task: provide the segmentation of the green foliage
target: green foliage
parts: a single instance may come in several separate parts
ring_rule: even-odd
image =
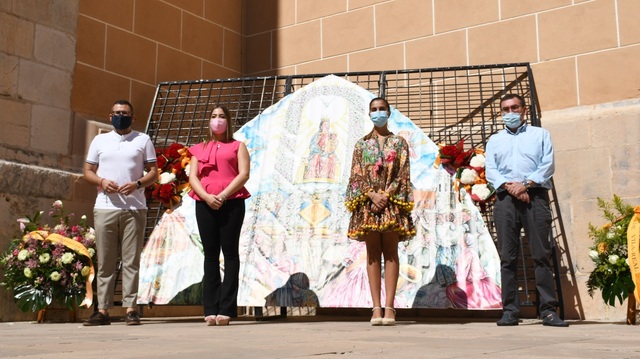
[[[602,298],[607,305],[615,306],[617,299],[621,305],[635,288],[628,263],[627,232],[630,221],[634,214],[634,208],[624,203],[620,197],[614,195],[612,202],[608,202],[598,197],[598,207],[603,211],[603,216],[609,223],[599,228],[589,223],[589,236],[593,241],[593,245],[590,249],[589,256],[595,262],[595,267],[588,278],[587,285],[589,295],[593,297],[595,290],[601,290]]]

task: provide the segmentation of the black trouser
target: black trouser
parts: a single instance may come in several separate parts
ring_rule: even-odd
[[[237,317],[237,296],[238,292],[240,263],[239,256],[239,238],[245,213],[245,204],[244,199],[233,199],[227,201],[217,210],[213,210],[203,201],[196,201],[196,217],[204,252],[203,303],[205,316],[214,315],[225,315],[231,317]],[[221,280],[219,256],[221,249],[224,257],[224,280]]]
[[[542,316],[554,311],[557,304],[554,280],[550,262],[551,249],[549,236],[552,218],[549,203],[548,190],[540,188],[529,189],[530,204],[525,203],[509,195],[507,191],[498,191],[497,200],[494,206],[494,219],[496,227],[501,260],[501,267],[502,299],[504,311],[519,315],[520,307],[518,292],[518,284],[516,275],[520,250],[520,236],[523,227],[528,240],[535,270],[535,281],[539,296],[540,312]]]

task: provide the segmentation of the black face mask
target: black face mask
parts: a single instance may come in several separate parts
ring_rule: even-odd
[[[123,130],[128,128],[131,127],[132,122],[132,118],[131,116],[121,115],[112,115],[112,123],[115,129],[119,130]]]

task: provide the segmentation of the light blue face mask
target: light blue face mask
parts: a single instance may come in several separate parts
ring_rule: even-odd
[[[370,115],[372,121],[376,127],[380,127],[384,126],[387,122],[389,117],[386,111],[377,111],[375,112],[371,112]]]
[[[521,122],[521,114],[512,112],[508,112],[510,113],[503,114],[502,117],[504,123],[508,128],[513,129],[518,128]]]

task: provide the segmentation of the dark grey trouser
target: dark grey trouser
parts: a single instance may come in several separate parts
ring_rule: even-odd
[[[501,191],[497,193],[497,198],[494,208],[494,216],[501,260],[501,267],[502,299],[504,312],[508,312],[519,316],[520,306],[518,294],[518,279],[516,275],[520,250],[520,238],[521,228],[523,228],[528,239],[535,270],[535,281],[539,296],[540,305],[539,309],[542,316],[554,311],[557,305],[554,279],[550,263],[551,248],[549,236],[552,218],[549,202],[548,190],[540,188],[529,189],[530,203],[525,203],[509,195],[507,191]]]

